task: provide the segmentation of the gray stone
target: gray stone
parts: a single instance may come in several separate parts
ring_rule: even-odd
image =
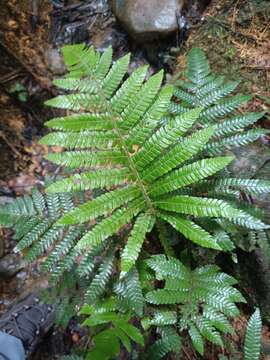
[[[134,39],[138,41],[149,41],[160,37],[164,37],[171,34],[177,30],[177,15],[181,10],[183,6],[183,0],[113,0],[112,2],[114,14],[120,22]]]
[[[5,279],[13,277],[16,274],[22,269],[26,266],[26,263],[22,260],[20,256],[15,254],[9,254],[0,259],[0,278],[5,278]]]
[[[62,56],[59,50],[54,48],[49,48],[45,50],[44,54],[46,63],[50,71],[55,75],[60,75],[64,74],[66,70],[64,65]]]
[[[269,192],[264,194],[256,195],[256,197],[254,197],[254,201],[256,205],[264,210],[266,223],[270,224],[270,196]],[[262,168],[257,172],[255,178],[260,179],[266,180],[270,181],[270,158],[268,163],[267,161]],[[268,230],[268,234],[270,235],[270,233]]]
[[[270,158],[270,149],[263,145],[258,142],[253,144],[252,144],[238,148],[233,150],[234,156],[235,154],[235,159],[232,164],[229,168],[231,175],[238,177],[246,177],[250,178],[255,176],[258,172]]]

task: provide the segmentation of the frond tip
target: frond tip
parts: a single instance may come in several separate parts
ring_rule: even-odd
[[[258,360],[260,356],[261,341],[261,337],[262,323],[259,309],[256,309],[256,310],[250,318],[248,323],[244,347],[244,360]]]

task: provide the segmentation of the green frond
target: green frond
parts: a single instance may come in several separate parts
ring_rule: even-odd
[[[112,61],[112,48],[110,45],[104,52],[100,58],[100,60],[95,70],[95,75],[98,80],[103,80],[107,74],[110,68]]]
[[[111,131],[102,132],[80,131],[79,133],[75,132],[53,132],[43,137],[40,141],[41,144],[53,146],[60,146],[65,148],[74,149],[80,149],[93,147],[95,148],[99,148],[103,149],[111,147],[114,141],[118,139],[116,135]]]
[[[95,112],[105,112],[106,110],[102,101],[101,96],[96,94],[80,93],[71,93],[73,94],[60,95],[52,99],[46,101],[45,104],[47,106],[54,107],[59,109],[63,109],[75,111],[82,111],[80,110]]]
[[[121,115],[122,119],[121,128],[126,130],[132,128],[141,118],[150,107],[159,91],[160,87],[163,77],[163,71],[161,71],[155,75],[150,77],[143,85],[131,102],[126,108]]]
[[[76,169],[77,168],[91,168],[101,166],[105,166],[103,165],[109,166],[118,164],[119,165],[127,165],[127,161],[126,157],[121,150],[117,150],[109,149],[111,150],[97,151],[93,151],[89,152],[88,150],[82,151],[76,150],[78,151],[67,151],[60,153],[49,153],[45,158],[50,161],[58,165]]]
[[[207,108],[203,110],[202,111],[199,118],[201,120],[205,123],[212,123],[217,119],[230,113],[251,99],[251,96],[237,95],[236,96],[223,100],[221,100],[215,105],[211,107]]]
[[[221,170],[229,164],[233,159],[233,157],[219,157],[207,159],[200,160],[191,164],[185,166],[166,175],[162,178],[154,182],[150,187],[149,192],[150,196],[156,197],[173,191],[199,181],[216,173]]]
[[[200,333],[200,332],[195,325],[191,323],[189,328],[188,333],[191,339],[193,345],[196,351],[198,351],[199,354],[202,355],[204,354],[204,344],[202,336]]]
[[[103,113],[99,114],[99,113],[95,114],[79,113],[81,114],[76,114],[64,117],[55,118],[50,120],[51,121],[46,122],[46,126],[55,130],[79,132],[86,130],[111,130],[113,127],[110,118],[110,114]]]
[[[209,341],[219,346],[223,347],[223,343],[221,337],[216,329],[212,326],[211,321],[210,321],[206,318],[199,317],[201,318],[195,318],[195,323],[201,334],[204,337]]]
[[[229,219],[233,217],[236,209],[232,208],[229,204],[222,200],[206,198],[194,197],[189,196],[185,195],[180,195],[176,196],[172,196],[155,202],[158,207],[164,210],[180,213],[184,214],[193,215],[197,217],[205,217],[203,216],[212,217],[220,217],[229,218]]]
[[[195,105],[196,103],[196,97],[194,95],[190,94],[189,93],[185,91],[180,89],[181,88],[175,88],[174,91],[174,95],[177,99],[182,100],[190,105]]]
[[[41,236],[39,236],[39,241],[34,244],[29,250],[26,256],[26,259],[30,262],[32,262],[42,255],[46,250],[50,248],[55,241],[61,236],[63,232],[62,228],[56,225],[54,225],[48,229],[48,231]]]
[[[95,302],[98,298],[100,296],[104,293],[106,286],[108,283],[112,275],[113,269],[114,254],[111,251],[104,259],[102,263],[99,268],[98,272],[94,277],[90,285],[87,289],[85,295],[85,301],[91,304],[91,303]]]
[[[170,85],[168,85],[161,89],[161,90],[152,106],[149,109],[144,115],[142,119],[137,124],[129,133],[126,142],[128,146],[138,145],[142,145],[147,139],[149,137],[160,121],[162,117],[167,110],[169,105],[169,102],[172,96],[173,87]]]
[[[117,89],[121,83],[123,78],[126,73],[127,72],[130,59],[130,54],[127,54],[115,62],[108,73],[104,79],[102,83],[102,91],[104,92],[105,96],[109,98]]]
[[[177,117],[173,118],[159,129],[148,139],[139,152],[135,154],[133,158],[135,164],[139,169],[143,169],[145,167],[153,160],[160,155],[161,151],[164,150],[175,143],[193,124],[199,116],[200,109],[195,109],[180,115]]]
[[[26,234],[30,233],[41,220],[39,217],[28,218],[24,218],[20,217],[18,221],[14,224],[14,218],[13,218],[11,223],[5,224],[5,226],[13,226],[14,228],[15,233],[14,235],[14,239],[19,240],[25,236]]]
[[[155,271],[157,279],[165,281],[164,288],[150,291],[146,295],[146,301],[158,306],[169,305],[179,305],[172,311],[164,310],[160,312],[160,310],[153,312],[152,316],[145,319],[143,325],[147,328],[152,325],[163,327],[173,325],[177,320],[180,332],[187,329],[195,349],[202,355],[204,351],[204,338],[215,344],[223,346],[220,333],[233,333],[233,329],[227,317],[238,315],[238,310],[235,303],[241,302],[245,302],[245,300],[236,288],[232,287],[236,280],[226,274],[220,272],[218,267],[209,265],[192,270],[182,264],[178,259],[162,256],[153,256],[146,263]],[[179,314],[174,312],[178,309]]]
[[[234,116],[234,117],[224,121],[217,125],[215,131],[215,137],[219,137],[232,134],[236,132],[241,130],[246,127],[252,125],[265,115],[265,113],[263,112],[255,112],[253,113],[245,113],[244,115],[240,115]]]
[[[107,214],[112,211],[124,204],[132,200],[140,195],[140,191],[136,185],[132,186],[121,188],[106,193],[100,196],[81,205],[69,212],[64,215],[58,222],[58,224],[67,225],[81,223],[95,219],[99,216]]]
[[[146,233],[151,231],[154,225],[155,219],[151,214],[144,213],[146,214],[141,214],[137,217],[130,235],[122,253],[121,258],[121,276],[128,272],[135,264],[138,257],[145,238]]]
[[[131,75],[121,86],[111,100],[111,105],[113,109],[116,113],[122,113],[122,111],[126,109],[126,107],[130,106],[130,103],[133,102],[134,97],[140,89],[145,78],[147,73],[148,67],[146,66],[142,66],[135,70]]]
[[[190,109],[179,104],[171,102],[169,105],[168,109],[168,113],[172,115],[179,115],[183,113],[184,113]]]
[[[205,149],[206,153],[213,155],[215,155],[224,152],[224,149],[230,149],[242,146],[244,146],[255,141],[260,138],[260,137],[269,133],[269,131],[264,129],[252,129],[242,134],[238,134],[228,137],[224,138],[221,140],[215,142],[211,142],[206,145]]]
[[[184,265],[179,261],[173,257],[169,257],[170,261],[168,261],[166,256],[164,255],[154,255],[149,258],[146,262],[149,267],[153,270],[154,270],[157,276],[157,279],[160,280],[167,278],[167,277],[184,278],[188,275],[188,271]]]
[[[200,100],[197,105],[204,107],[214,104],[218,101],[220,100],[227,95],[234,91],[239,84],[239,81],[234,81],[236,82],[233,82],[223,85],[217,89],[213,90],[205,96],[202,98]]]
[[[126,208],[122,208],[115,210],[111,216],[105,219],[100,222],[82,237],[76,246],[76,248],[81,249],[88,248],[86,247],[98,245],[109,237],[113,235],[118,231],[125,225],[129,223],[140,211],[144,209],[144,200],[139,198],[138,200],[132,200]]]
[[[270,187],[267,181],[213,177],[232,161],[233,157],[214,157],[210,154],[249,143],[267,132],[261,129],[242,130],[259,119],[264,113],[237,114],[236,110],[250,98],[231,94],[239,82],[225,82],[223,77],[217,77],[211,74],[208,61],[201,50],[195,48],[189,55],[185,81],[178,81],[179,89],[172,89],[171,85],[162,86],[163,71],[147,77],[147,67],[140,67],[129,76],[128,71],[130,54],[112,63],[112,49],[107,49],[101,57],[92,47],[88,48],[83,45],[73,45],[65,48],[63,52],[68,74],[62,79],[55,80],[55,85],[67,91],[46,103],[51,106],[68,110],[67,115],[52,119],[46,125],[54,131],[42,138],[41,143],[62,148],[62,150],[52,148],[47,159],[67,168],[64,179],[51,182],[45,195],[36,192],[0,209],[0,222],[14,227],[18,241],[17,250],[27,249],[28,259],[32,260],[46,253],[42,268],[52,274],[52,279],[58,286],[65,286],[65,279],[70,276],[76,297],[79,298],[86,287],[85,301],[91,302],[88,326],[95,326],[89,358],[104,358],[117,357],[122,343],[130,352],[132,340],[143,346],[143,338],[139,330],[129,323],[130,316],[147,314],[142,324],[146,327],[157,326],[157,340],[149,352],[157,359],[171,352],[180,353],[181,345],[180,332],[189,333],[195,348],[203,355],[205,339],[222,346],[221,334],[233,332],[228,318],[239,315],[237,303],[246,301],[235,287],[236,279],[223,273],[215,266],[206,266],[194,269],[185,265],[189,262],[185,253],[181,252],[182,263],[175,257],[183,249],[173,245],[185,238],[200,246],[217,250],[232,251],[237,234],[248,239],[247,231],[241,227],[257,230],[251,233],[255,244],[260,246],[259,239],[263,239],[264,229],[268,228],[257,214],[242,206],[236,197],[244,191],[259,194],[269,191]],[[156,256],[144,261],[152,247],[147,243],[145,251],[141,251],[147,234],[155,225],[160,235],[168,230],[168,237],[161,236],[161,242],[166,254],[174,257]],[[114,296],[111,302],[105,306],[97,300],[106,293]],[[74,313],[76,302],[67,297],[65,308]],[[182,103],[172,103],[172,93],[174,100],[183,99]],[[171,226],[181,234],[177,239]],[[145,299],[152,305],[145,309]],[[116,272],[121,274],[116,283]]]
[[[181,349],[181,339],[180,337],[174,329],[170,327],[167,328],[165,334],[150,347],[148,352],[147,355],[147,359],[161,359],[165,356],[170,352],[174,352],[178,354],[180,353]]]
[[[198,131],[189,137],[185,138],[178,144],[173,147],[166,153],[160,158],[156,160],[145,169],[142,173],[142,178],[148,181],[152,181],[161,176],[180,165],[184,162],[190,159],[200,151],[207,143],[213,134],[214,130],[213,126],[205,129]]]
[[[82,235],[82,230],[79,228],[72,228],[66,232],[64,235],[62,239],[58,242],[54,248],[50,253],[43,264],[42,265],[42,270],[45,272],[52,272],[57,263],[68,253],[75,244],[80,235]]]
[[[203,247],[212,248],[212,249],[221,250],[221,248],[217,241],[218,240],[214,237],[204,229],[190,220],[181,217],[177,215],[173,215],[164,213],[160,213],[160,217],[166,221],[170,224],[177,230],[181,233],[188,239],[197,244]]]
[[[88,278],[93,275],[93,273],[97,264],[96,260],[98,256],[104,256],[104,253],[107,251],[109,242],[112,239],[107,239],[102,243],[92,247],[82,254],[81,255],[81,260],[78,266],[77,271],[79,277],[81,278],[86,277]]]
[[[261,194],[270,192],[270,181],[265,180],[240,178],[217,178],[217,179],[205,181],[198,185],[200,187],[202,184],[202,188],[208,189],[209,190],[213,188],[214,189],[239,189],[247,193],[257,194]]]
[[[199,85],[203,85],[205,83],[205,79],[210,73],[210,69],[208,61],[204,53],[201,49],[194,47],[189,53],[187,57],[187,71],[185,75],[186,75],[188,79],[195,83]]]
[[[40,208],[42,208],[44,204],[44,199],[39,191],[35,197],[41,196],[41,202],[40,207],[36,208],[33,200],[34,199],[27,195],[16,199],[11,203],[4,206],[0,206],[0,224],[6,226],[11,226],[16,223],[19,219],[28,220],[31,218],[39,217],[38,216]]]
[[[67,68],[70,73],[69,75],[76,78],[79,78],[83,76],[90,75],[95,69],[97,64],[99,60],[99,54],[94,51],[93,47],[86,47],[85,44],[78,44],[74,45],[68,45],[62,48],[62,52],[65,64]]]
[[[32,199],[34,207],[37,211],[39,215],[42,215],[46,208],[46,201],[45,197],[39,190],[35,189],[33,189],[32,194]],[[30,198],[29,200],[31,201]]]
[[[128,168],[124,168],[120,169],[115,168],[113,169],[105,169],[87,172],[80,174],[76,174],[70,177],[63,180],[60,180],[50,185],[46,190],[49,193],[69,192],[71,191],[75,192],[84,190],[95,189],[106,187],[109,188],[118,185],[125,184],[130,173],[129,172]]]
[[[196,87],[194,90],[199,100],[203,98],[210,93],[210,92],[215,91],[223,85],[225,78],[224,76],[215,76],[214,78],[209,81],[204,85],[200,87]]]
[[[244,360],[258,360],[260,356],[261,341],[261,337],[262,323],[259,309],[256,309],[256,310],[250,318],[248,323],[244,347]]]
[[[114,291],[127,306],[130,309],[136,313],[137,315],[142,316],[143,312],[144,302],[144,297],[142,291],[139,275],[137,269],[133,267],[115,286]]]
[[[159,311],[154,312],[152,318],[146,318],[142,320],[142,324],[145,330],[149,330],[147,329],[151,326],[158,326],[175,325],[177,322],[177,311],[161,310]]]
[[[20,241],[17,245],[15,249],[15,251],[22,251],[28,247],[29,247],[41,237],[50,228],[53,223],[54,222],[50,219],[44,219],[35,226],[31,231],[31,232],[26,234]]]

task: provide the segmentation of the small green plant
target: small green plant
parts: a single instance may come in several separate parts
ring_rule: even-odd
[[[87,305],[81,309],[80,314],[88,315],[88,318],[83,323],[84,326],[88,326],[92,329],[99,328],[100,330],[92,337],[93,347],[86,357],[86,359],[92,360],[97,359],[111,359],[118,355],[120,351],[120,343],[124,346],[128,352],[131,352],[132,348],[131,340],[143,346],[144,344],[144,339],[138,328],[130,324],[130,314],[124,314],[119,311],[119,307],[117,303],[113,298],[108,301],[95,307]]]
[[[87,302],[81,313],[89,316],[84,323],[93,335],[89,358],[113,358],[120,352],[120,345],[131,351],[130,339],[143,347],[143,339],[138,329],[131,324],[135,317],[141,320],[146,330],[156,326],[157,339],[149,349],[148,358],[160,358],[172,351],[179,354],[181,350],[181,337],[188,333],[195,349],[203,355],[206,340],[222,346],[222,333],[233,333],[228,319],[238,314],[236,303],[245,301],[239,291],[232,286],[237,282],[213,265],[205,266],[188,266],[179,261],[179,247],[188,249],[189,262],[194,263],[191,249],[198,247],[220,251],[232,252],[239,243],[239,236],[262,238],[267,227],[258,211],[242,202],[243,193],[261,194],[270,191],[270,182],[254,179],[232,178],[225,169],[234,159],[233,154],[224,156],[224,152],[253,141],[267,132],[263,129],[246,130],[247,126],[254,124],[264,113],[239,114],[237,110],[249,97],[231,94],[239,83],[224,83],[224,78],[212,75],[206,58],[200,50],[194,48],[189,55],[185,79],[177,82],[177,86],[163,85],[163,71],[147,78],[147,67],[140,67],[128,76],[129,54],[112,63],[112,49],[108,49],[101,55],[92,48],[85,48],[84,44],[63,47],[63,55],[68,72],[65,77],[54,82],[64,93],[48,101],[47,105],[67,110],[67,115],[52,119],[45,124],[53,130],[40,141],[45,145],[62,147],[62,152],[50,152],[46,159],[67,169],[69,175],[50,184],[43,193],[37,190],[0,209],[0,223],[14,227],[18,241],[16,250],[25,252],[29,262],[46,253],[42,267],[45,272],[50,272],[58,293],[63,298],[59,318],[66,324],[66,313],[74,314],[70,308]],[[104,300],[109,296],[116,305],[102,312]],[[173,243],[168,235],[173,227],[178,233],[177,243]],[[67,282],[70,286],[70,298],[64,289]]]

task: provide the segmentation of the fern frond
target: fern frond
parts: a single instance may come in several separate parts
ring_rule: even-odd
[[[212,136],[214,132],[214,128],[210,127],[203,130],[195,132],[192,136],[185,138],[178,144],[173,147],[159,159],[155,160],[149,167],[142,172],[142,178],[145,180],[152,181],[168,172],[191,158],[198,153],[200,149],[202,149]]]
[[[244,360],[258,360],[260,356],[261,340],[261,335],[262,325],[260,313],[259,309],[256,309],[256,310],[250,318],[248,323],[246,337],[245,336],[244,353]]]
[[[223,152],[225,148],[226,150],[234,148],[241,146],[244,146],[255,141],[256,140],[260,138],[260,137],[269,133],[270,132],[264,129],[252,129],[242,134],[238,134],[228,137],[216,142],[212,142],[208,143],[205,149],[207,153],[212,155],[216,155]]]
[[[129,186],[117,189],[106,193],[94,199],[79,206],[63,216],[58,222],[60,224],[65,225],[81,223],[92,220],[102,215],[107,214],[111,211],[116,209],[122,205],[134,199],[140,195],[140,191],[136,185],[134,186]]]
[[[216,126],[215,133],[215,137],[218,137],[232,134],[236,132],[241,130],[247,126],[253,125],[257,121],[264,116],[264,112],[257,112],[252,113],[247,113],[243,115],[239,115],[231,118],[222,122]]]
[[[54,132],[47,135],[43,137],[40,141],[41,144],[53,146],[58,145],[66,148],[75,149],[89,148],[91,147],[104,149],[112,146],[112,143],[118,139],[116,135],[112,131],[102,132],[80,131],[80,133],[74,132]]]
[[[80,240],[76,246],[76,248],[81,249],[87,248],[89,246],[94,246],[100,244],[100,243],[116,233],[119,230],[126,224],[144,208],[144,202],[141,198],[132,202],[128,205],[126,209],[122,208],[115,211],[110,217],[106,218],[99,223],[91,230],[84,235]]]
[[[95,189],[105,187],[109,188],[118,185],[125,184],[130,173],[129,174],[128,168],[124,168],[120,169],[114,168],[116,169],[105,169],[87,172],[80,174],[76,174],[70,177],[63,180],[60,180],[51,185],[47,188],[47,192],[56,193],[67,191],[68,192],[72,191],[75,192],[84,190]]]
[[[122,119],[121,128],[124,129],[129,129],[136,125],[141,118],[144,113],[148,110],[159,91],[160,87],[163,77],[163,71],[160,71],[159,73],[153,76],[148,80],[143,85],[140,90],[137,94],[132,100],[129,106],[125,109],[121,115]]]
[[[205,55],[201,49],[197,48],[193,48],[189,53],[187,59],[188,70],[185,75],[187,76],[187,78],[198,85],[202,85],[204,84],[206,80],[205,80],[210,73],[210,69],[209,64]]]
[[[129,238],[121,256],[121,276],[128,272],[134,265],[138,257],[143,243],[145,238],[146,233],[151,231],[154,225],[155,219],[151,214],[140,214],[137,218],[135,222]]]
[[[99,268],[98,272],[93,279],[85,294],[85,301],[91,304],[92,303],[96,301],[100,295],[104,292],[110,278],[112,274],[113,268],[114,255],[111,251],[104,259],[102,263]]]
[[[46,156],[46,159],[58,165],[65,166],[71,168],[90,168],[102,166],[121,165],[127,165],[127,160],[125,155],[119,150],[114,150],[110,150],[98,151],[94,151],[90,153],[88,150],[82,151],[76,150],[78,151],[66,151],[62,153],[51,153]]]
[[[160,152],[176,142],[187,130],[191,127],[198,117],[200,109],[195,109],[178,117],[174,118],[169,122],[156,131],[143,146],[139,152],[134,155],[134,162],[136,166],[140,169],[145,167],[160,154]]]
[[[201,160],[200,160],[189,165],[184,166],[178,170],[176,170],[163,177],[162,179],[155,181],[149,190],[149,194],[154,197],[162,195],[168,193],[186,186],[199,181],[216,173],[221,170],[229,164],[233,159],[233,157],[219,157]]]
[[[258,194],[266,193],[270,192],[270,181],[264,180],[240,178],[224,178],[220,179],[219,178],[212,180],[203,182],[200,184],[198,186],[208,190],[212,189],[210,188],[217,189],[239,189],[247,193]]]
[[[181,347],[181,339],[180,337],[174,329],[170,327],[168,327],[161,338],[161,339],[157,340],[149,349],[147,356],[148,359],[161,359],[165,356],[170,352],[174,352],[178,354],[180,353]]]
[[[116,284],[114,291],[127,306],[130,309],[134,311],[137,315],[142,316],[143,312],[144,302],[145,302],[142,290],[138,272],[134,267]]]
[[[180,331],[187,329],[196,350],[202,355],[204,350],[203,339],[206,339],[215,344],[223,346],[221,337],[219,333],[233,333],[233,330],[228,320],[228,316],[234,316],[239,312],[235,303],[245,301],[241,294],[231,285],[235,283],[235,279],[219,271],[218,267],[214,266],[208,266],[199,268],[192,270],[183,265],[179,260],[169,257],[167,260],[165,256],[155,256],[146,262],[155,272],[158,279],[165,280],[164,288],[151,291],[146,294],[146,301],[156,305],[165,305],[182,304],[179,308],[180,314],[178,315],[171,311],[159,312],[154,312],[153,316],[144,322],[147,328],[153,324],[161,326],[173,325],[180,316],[179,327]]]

